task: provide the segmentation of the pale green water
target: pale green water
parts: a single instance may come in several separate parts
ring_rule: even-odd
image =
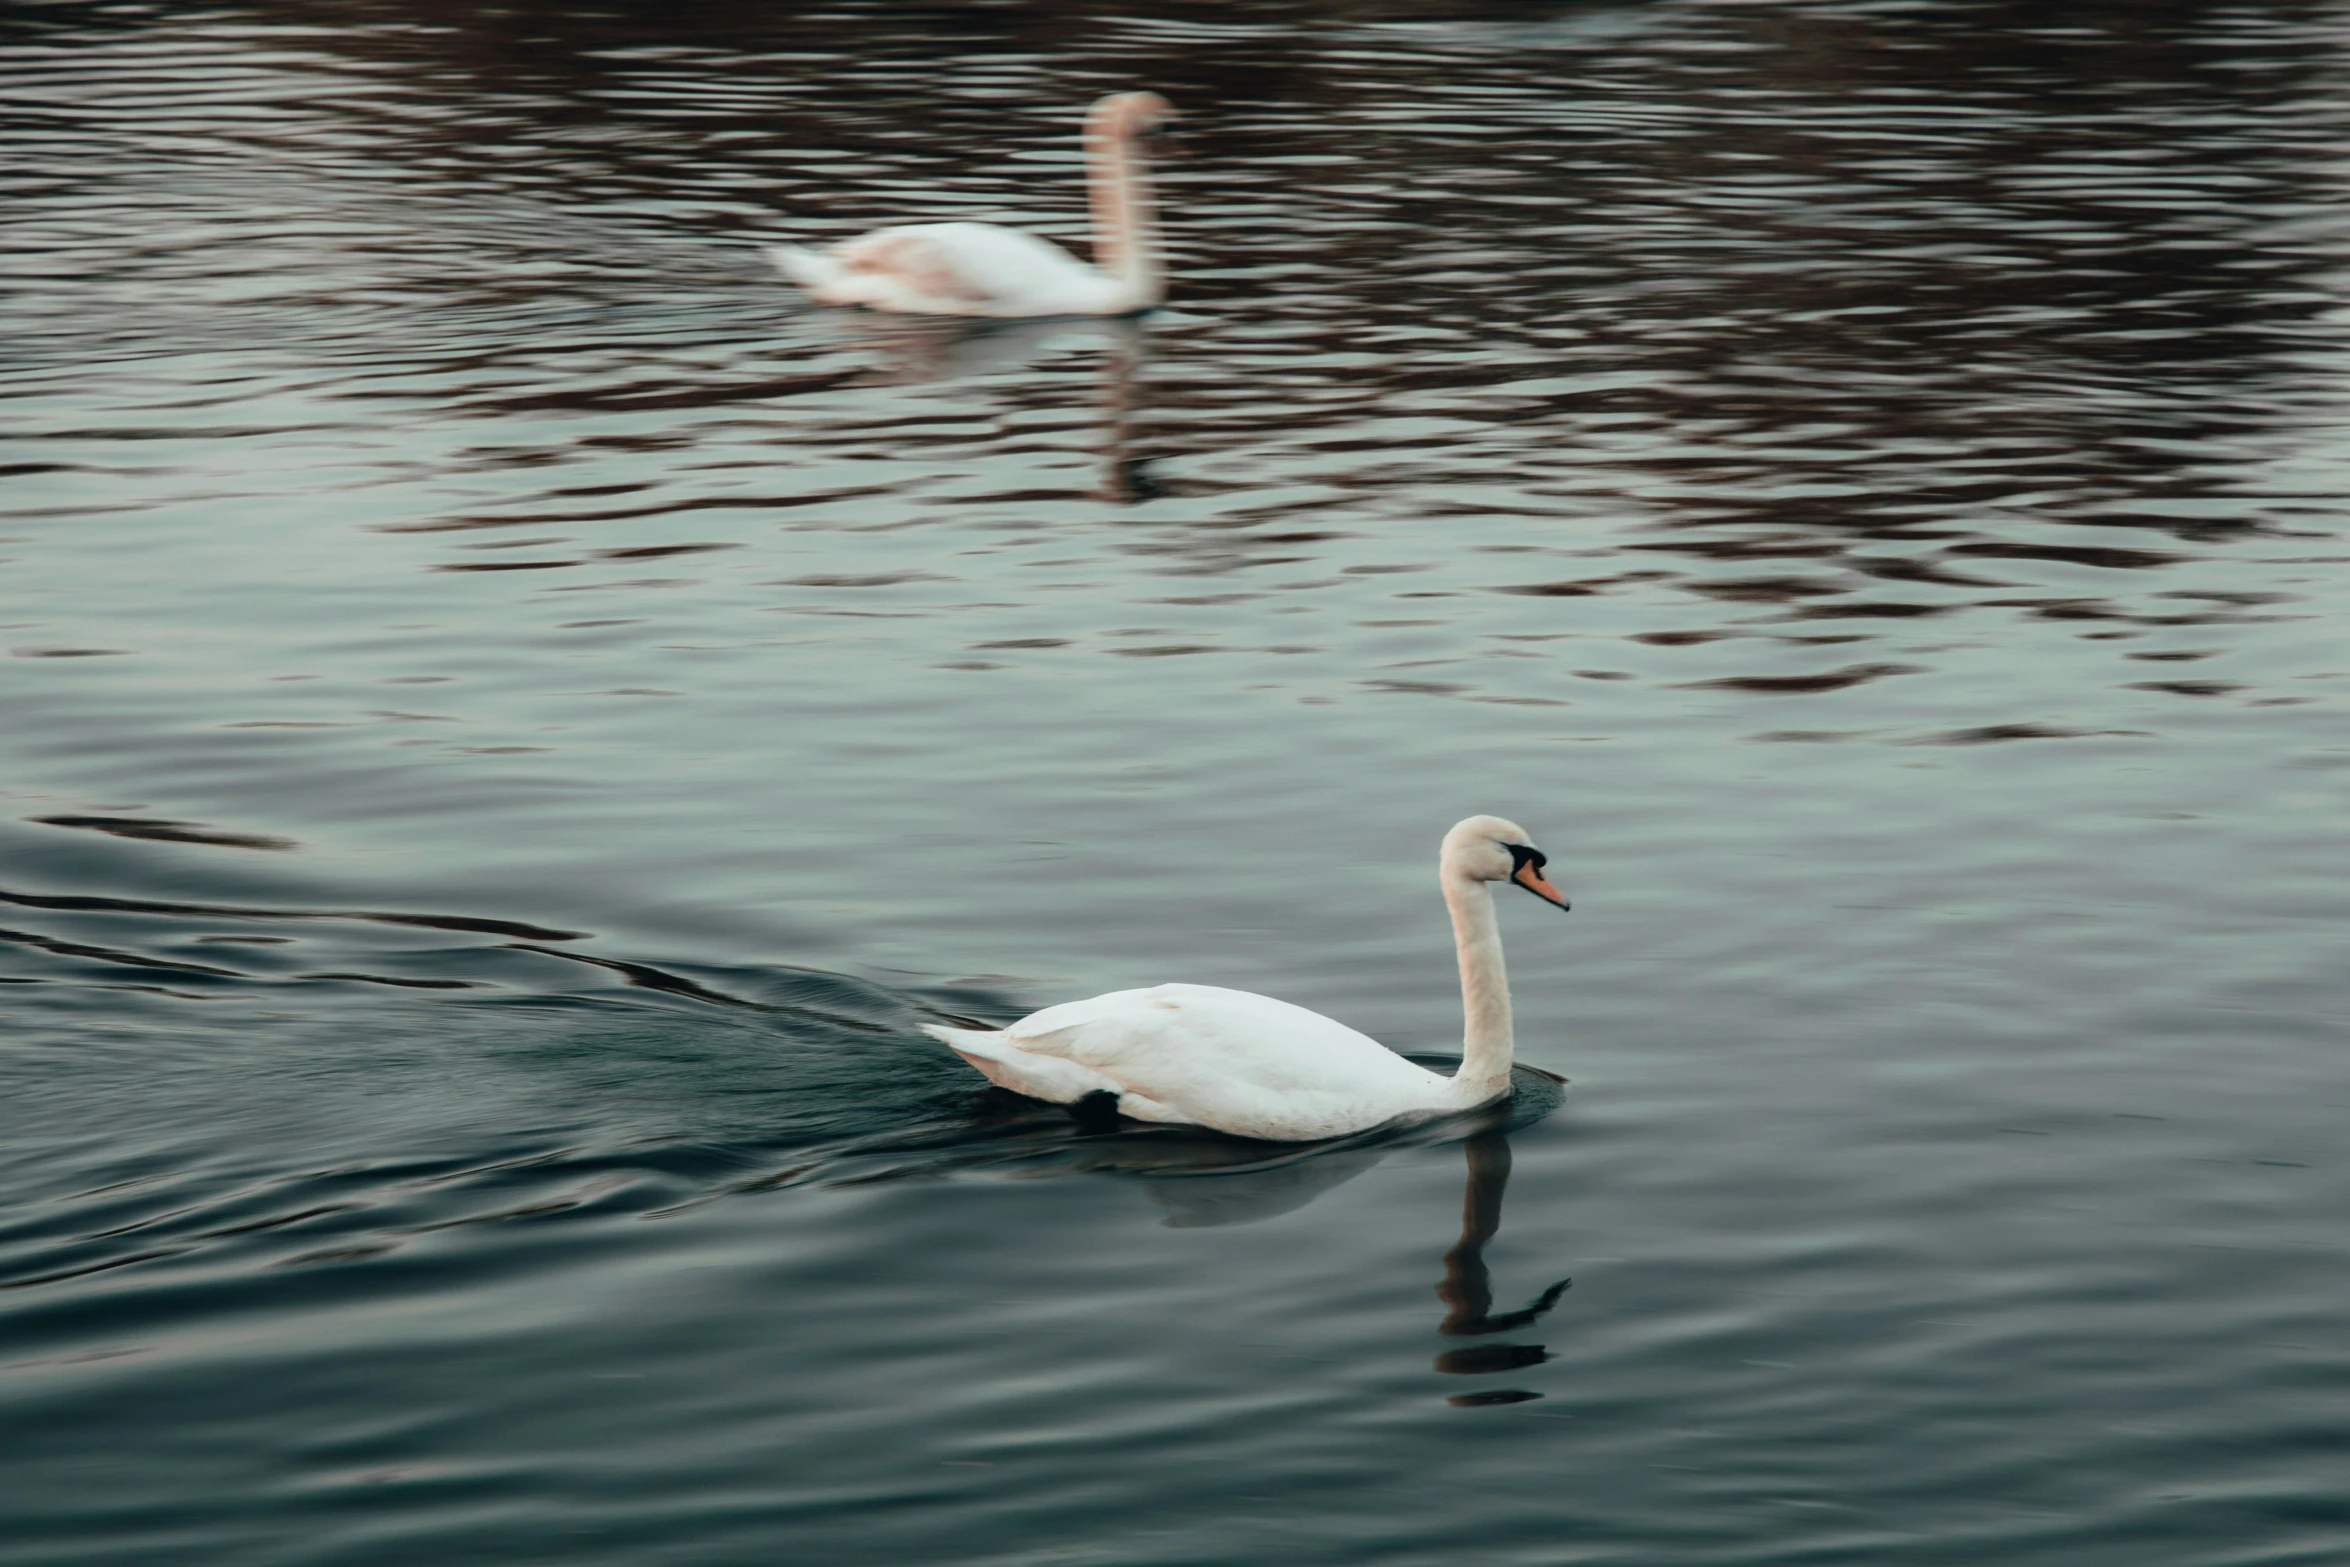
[[[0,1362],[8,1563],[225,1563],[2324,1563],[2345,1557],[2344,893],[2350,24],[2326,8],[1882,6],[969,8],[526,8],[487,15],[389,3],[329,8],[19,6],[0,31],[6,470],[0,501]],[[1446,824],[1484,809],[1532,827],[1578,909],[1504,905],[1525,1058],[1574,1081],[1493,1131],[1289,1153],[1081,1127],[987,1093],[910,1027],[1171,978],[1270,990],[1422,1052],[1457,1044],[1458,1000],[1432,854]],[[1149,84],[1186,111],[1186,156],[1165,175],[1179,292],[1152,322],[966,329],[810,311],[763,269],[755,242],[970,215],[1082,238],[1073,117],[1095,92]]]

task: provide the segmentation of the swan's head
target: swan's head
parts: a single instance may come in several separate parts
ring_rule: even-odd
[[[1098,100],[1089,113],[1089,131],[1121,140],[1133,140],[1154,134],[1168,127],[1175,117],[1175,111],[1163,97],[1151,92],[1132,92],[1110,95]]]
[[[1461,821],[1448,832],[1443,842],[1441,862],[1445,872],[1484,882],[1511,881],[1563,910],[1571,907],[1568,899],[1545,875],[1546,858],[1523,828],[1503,818],[1481,814]]]

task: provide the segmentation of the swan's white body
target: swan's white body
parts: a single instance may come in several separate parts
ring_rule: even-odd
[[[1127,314],[1152,308],[1164,299],[1164,278],[1148,175],[1137,141],[1172,111],[1153,93],[1129,93],[1102,98],[1088,115],[1085,135],[1097,265],[1088,265],[1056,245],[1016,229],[965,221],[889,227],[820,251],[785,245],[768,247],[774,264],[820,303],[909,313],[1003,318]]]
[[[1335,1137],[1394,1122],[1462,1112],[1509,1093],[1513,1043],[1509,994],[1488,882],[1513,880],[1560,906],[1566,901],[1542,875],[1543,858],[1520,828],[1499,818],[1481,815],[1459,823],[1445,838],[1439,874],[1452,915],[1464,990],[1464,1061],[1449,1078],[1422,1068],[1351,1028],[1299,1006],[1247,992],[1179,983],[1117,992],[1046,1008],[1000,1031],[924,1028],[999,1086],[1052,1102],[1071,1103],[1095,1093],[1115,1094],[1119,1112],[1139,1120],[1204,1126],[1239,1135],[1290,1142]]]

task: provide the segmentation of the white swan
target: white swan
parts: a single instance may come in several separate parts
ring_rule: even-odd
[[[1156,94],[1140,92],[1105,96],[1091,108],[1085,127],[1096,264],[1088,266],[1057,245],[1017,230],[989,224],[954,222],[889,227],[820,251],[782,244],[767,248],[772,262],[820,303],[922,314],[993,317],[1023,317],[1121,315],[1149,309],[1163,301],[1164,278],[1149,180],[1137,143],[1173,115],[1170,106]]]
[[[1510,880],[1565,910],[1569,901],[1544,875],[1546,858],[1520,826],[1483,814],[1457,823],[1443,839],[1439,877],[1454,925],[1465,1009],[1464,1057],[1450,1078],[1430,1072],[1333,1019],[1269,997],[1215,987],[1175,984],[1113,993],[1045,1008],[1000,1031],[923,1027],[998,1086],[1045,1100],[1069,1104],[1099,1091],[1116,1094],[1118,1111],[1139,1120],[1198,1125],[1254,1138],[1295,1141],[1341,1136],[1391,1122],[1464,1112],[1509,1093],[1513,1046],[1511,1010],[1496,917],[1487,883]]]

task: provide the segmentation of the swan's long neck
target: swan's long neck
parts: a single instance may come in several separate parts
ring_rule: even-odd
[[[1451,914],[1462,983],[1464,1014],[1464,1056],[1453,1080],[1457,1095],[1467,1104],[1481,1103],[1502,1093],[1509,1086],[1514,1046],[1511,1005],[1497,920],[1487,883],[1456,873],[1448,866],[1442,879],[1444,894]]]
[[[1109,125],[1088,125],[1086,140],[1096,266],[1127,286],[1136,309],[1155,306],[1164,299],[1164,279],[1149,174],[1132,137]]]

